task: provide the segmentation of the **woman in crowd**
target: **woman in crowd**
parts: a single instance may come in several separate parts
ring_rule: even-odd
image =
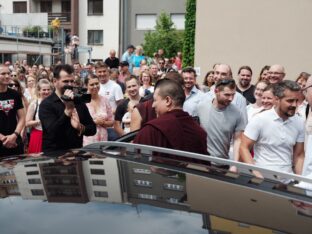
[[[256,101],[254,104],[249,104],[247,107],[247,109],[248,123],[255,115],[263,110],[262,97],[264,90],[268,85],[268,84],[264,79],[263,81],[259,81],[255,86],[254,96]]]
[[[300,92],[298,103],[297,114],[305,119],[306,119],[306,111],[308,103],[307,102],[305,99],[305,97],[303,92],[304,91]],[[299,84],[302,90],[306,87],[306,83],[308,79],[310,76],[310,74],[305,72],[301,72],[297,79],[296,78],[296,83]]]
[[[29,103],[34,100],[36,99],[36,85],[37,81],[36,76],[32,75],[28,75],[26,79],[26,87],[24,93],[24,94],[27,99]]]
[[[52,93],[52,89],[53,89],[52,85],[48,79],[42,79],[37,83],[36,88],[37,99],[32,101],[28,109],[26,116],[26,127],[27,127],[31,128],[29,145],[28,148],[28,153],[37,153],[42,152],[42,128],[41,123],[39,119],[39,107],[41,102]]]
[[[210,70],[212,71],[208,71],[204,79],[203,83],[200,87],[201,91],[205,92],[209,92],[212,85],[213,87],[214,83],[214,71]]]
[[[141,61],[145,59],[145,56],[141,55],[143,54],[143,50],[142,46],[137,46],[135,52],[135,53],[132,57],[132,62],[131,62],[133,66],[133,72],[135,75],[139,75],[140,65],[141,67]]]
[[[268,72],[270,68],[271,67],[267,65],[263,67],[260,72],[259,76],[258,81],[264,80],[268,81]]]
[[[49,73],[46,69],[45,71],[45,68],[41,68],[38,72],[38,81],[41,79],[48,79],[49,81]]]
[[[262,102],[263,110],[268,110],[272,108],[275,104],[276,103],[276,99],[273,93],[273,85],[268,85],[264,90],[262,96]]]
[[[11,78],[10,85],[9,83],[8,87],[13,89],[18,92],[22,99],[23,104],[25,112],[26,114],[29,103],[27,99],[24,95],[24,90],[18,78],[13,78],[12,80]]]
[[[149,71],[147,70],[148,71],[143,71],[140,75],[140,81],[142,85],[141,86],[139,89],[139,94],[141,97],[145,97],[145,96],[154,92],[154,86],[152,86],[152,81],[151,76]]]
[[[89,93],[91,94],[91,102],[87,104],[88,109],[92,118],[96,125],[97,129],[97,133],[93,136],[87,136],[89,137],[84,136],[83,141],[83,145],[87,145],[96,142],[103,141],[107,141],[107,128],[113,126],[113,116],[112,109],[106,97],[99,95],[100,84],[97,76],[93,74],[89,74],[84,81]]]

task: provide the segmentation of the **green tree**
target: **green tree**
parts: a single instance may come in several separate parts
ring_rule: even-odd
[[[144,34],[144,42],[143,46],[145,55],[152,57],[154,52],[157,52],[160,48],[164,49],[165,55],[167,57],[174,57],[178,51],[181,51],[183,46],[183,31],[179,31],[175,29],[174,24],[168,14],[163,11],[159,16],[156,22],[155,31],[150,31]]]
[[[183,49],[183,62],[182,60],[183,67],[190,66],[194,66],[195,43],[195,38],[196,18],[196,0],[187,0],[186,7],[185,25],[185,29]]]

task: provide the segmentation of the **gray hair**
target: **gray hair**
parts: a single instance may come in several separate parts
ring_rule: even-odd
[[[273,85],[273,92],[274,96],[278,97],[279,98],[283,98],[285,95],[285,90],[296,91],[300,91],[301,89],[301,87],[294,81],[289,80],[285,80]]]

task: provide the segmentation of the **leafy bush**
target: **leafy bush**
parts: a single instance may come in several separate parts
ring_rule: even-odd
[[[172,21],[170,17],[166,12],[162,12],[159,16],[156,22],[155,31],[148,31],[144,36],[144,42],[143,46],[145,55],[152,57],[154,52],[157,52],[160,48],[164,49],[165,57],[174,57],[178,51],[182,51],[183,41],[183,36],[184,32],[176,30]]]

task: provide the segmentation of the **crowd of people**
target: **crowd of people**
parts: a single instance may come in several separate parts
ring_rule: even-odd
[[[312,177],[312,159],[311,155],[312,145],[312,116],[311,112],[312,98],[312,77],[306,72],[300,73],[297,79],[287,80],[285,68],[281,65],[264,66],[256,80],[256,85],[252,84],[253,72],[251,67],[244,65],[239,68],[235,77],[229,65],[220,63],[214,65],[204,78],[202,84],[198,84],[196,71],[191,67],[182,68],[182,53],[178,52],[175,58],[165,58],[163,49],[159,49],[152,58],[144,56],[142,47],[130,45],[121,57],[117,59],[115,50],[111,50],[108,57],[103,61],[82,65],[77,62],[72,65],[58,64],[52,68],[41,65],[28,65],[26,61],[0,64],[0,156],[27,153],[38,153],[75,148],[101,141],[112,141],[132,131],[139,130],[133,142],[136,143],[171,148],[203,154],[229,160],[240,161],[282,172],[293,173]],[[211,165],[236,172],[237,168],[219,164]],[[258,176],[263,176],[258,172],[253,172]]]

